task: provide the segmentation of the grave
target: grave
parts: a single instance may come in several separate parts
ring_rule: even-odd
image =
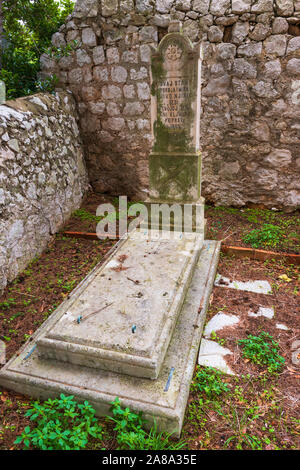
[[[155,421],[159,429],[180,435],[186,405],[218,261],[220,244],[213,241],[204,241],[203,230],[183,232],[175,223],[171,227],[143,226],[134,230],[118,242],[104,262],[96,266],[23,347],[19,353],[6,364],[0,373],[0,385],[31,396],[43,399],[61,394],[73,394],[79,400],[88,400],[100,416],[108,414],[111,402],[118,396],[122,405],[143,413],[150,425]],[[200,195],[199,117],[200,113],[200,49],[193,47],[180,31],[178,23],[171,23],[171,31],[163,39],[154,55],[152,65],[153,87],[152,119],[155,139],[150,161],[150,202],[179,203],[180,208],[186,203],[188,207],[200,207],[200,226],[203,227],[203,201]],[[161,91],[170,86],[173,91]]]

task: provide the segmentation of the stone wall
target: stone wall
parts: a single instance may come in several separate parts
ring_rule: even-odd
[[[300,0],[280,0],[78,0],[73,14],[53,37],[53,45],[63,51],[67,43],[77,42],[72,53],[57,60],[44,54],[41,59],[44,75],[55,73],[59,76],[60,86],[72,90],[77,101],[90,181],[96,191],[141,196],[148,185],[148,167],[147,160],[151,146],[150,123],[150,51],[166,33],[171,18],[181,19],[185,32],[193,42],[203,40],[204,50],[202,89],[201,143],[203,154],[203,196],[217,204],[240,205],[251,203],[290,210],[299,205],[300,87]]]
[[[7,102],[0,106],[0,291],[23,270],[30,261],[43,250],[53,234],[58,230],[74,210],[80,206],[83,195],[88,186],[88,182],[79,132],[76,120],[77,116],[74,99],[70,93],[62,92],[54,96],[49,94],[39,94]]]

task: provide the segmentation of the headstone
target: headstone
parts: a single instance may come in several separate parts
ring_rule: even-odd
[[[6,100],[6,89],[5,84],[1,79],[0,82],[0,105],[4,103]]]
[[[152,99],[151,106],[152,128],[154,142],[149,162],[150,178],[150,184],[149,195],[152,202],[158,201],[187,202],[199,201],[201,184],[201,158],[199,150],[200,120],[201,51],[200,45],[193,46],[189,39],[182,34],[180,22],[174,20],[170,25],[168,34],[162,39],[157,50],[152,56],[151,72],[152,76]]]

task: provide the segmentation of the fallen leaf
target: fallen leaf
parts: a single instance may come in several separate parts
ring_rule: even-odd
[[[286,282],[290,282],[293,280],[290,278],[285,274],[281,275],[280,274],[279,279],[280,279]]]

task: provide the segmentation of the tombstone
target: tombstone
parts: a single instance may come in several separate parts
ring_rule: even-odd
[[[89,400],[99,416],[108,414],[113,400],[118,396],[123,406],[142,412],[150,424],[156,423],[159,430],[164,430],[180,436],[189,391],[219,257],[220,242],[203,241],[203,233],[189,233],[189,237],[180,236],[176,227],[176,238],[144,236],[145,228],[136,228],[127,238],[121,239],[104,262],[98,264],[41,327],[17,355],[8,362],[0,372],[0,385],[37,398],[47,398],[63,393],[72,395],[81,400]],[[199,119],[200,113],[200,52],[180,33],[178,23],[171,23],[171,31],[161,42],[152,62],[152,116],[154,144],[150,159],[150,200],[151,206],[203,207],[200,189]]]
[[[1,79],[0,82],[0,105],[4,103],[6,100],[6,89],[5,84]]]
[[[149,195],[152,202],[204,202],[200,200],[201,180],[201,157],[199,149],[200,121],[201,49],[199,45],[193,47],[192,43],[182,34],[180,22],[174,20],[169,27],[169,33],[162,39],[157,50],[152,56],[151,70],[152,80],[151,92],[152,96],[151,107],[152,129],[154,142],[149,162],[150,184]]]

